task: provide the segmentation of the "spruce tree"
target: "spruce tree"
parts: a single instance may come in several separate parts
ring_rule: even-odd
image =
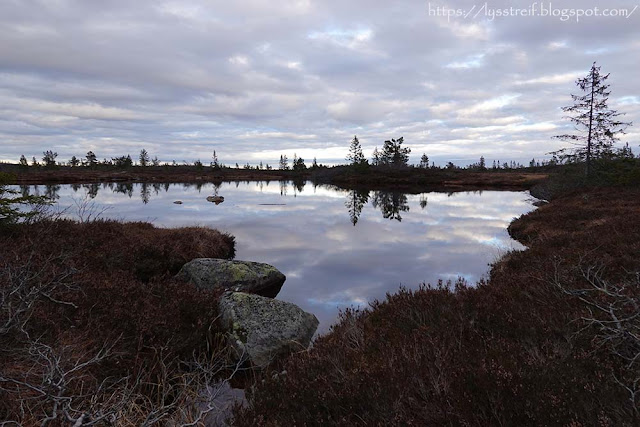
[[[381,163],[385,165],[391,165],[396,167],[407,166],[409,157],[411,150],[410,148],[401,148],[405,138],[401,137],[399,138],[385,141],[381,157]]]
[[[425,152],[421,157],[421,159],[419,165],[420,168],[428,168],[429,166],[429,159]]]
[[[92,167],[96,165],[98,163],[96,155],[92,152],[94,151],[88,151],[86,155],[86,161],[90,167]]]
[[[557,135],[553,138],[570,141],[574,147],[563,148],[553,153],[559,155],[560,159],[572,162],[585,161],[585,172],[588,177],[591,173],[593,160],[606,157],[612,155],[612,147],[615,141],[620,140],[616,135],[623,134],[626,127],[630,126],[632,122],[623,122],[616,118],[624,114],[608,108],[607,102],[610,94],[609,85],[605,83],[610,76],[601,74],[600,69],[594,62],[587,76],[576,80],[576,84],[584,94],[580,95],[570,94],[574,103],[561,109],[569,114],[568,118],[575,126],[577,133]]]
[[[142,149],[140,152],[139,156],[139,160],[140,166],[145,167],[150,163],[150,157],[146,149]]]
[[[366,161],[362,151],[362,148],[358,139],[355,135],[350,144],[349,153],[346,158],[350,163],[350,165],[354,166],[363,165]]]

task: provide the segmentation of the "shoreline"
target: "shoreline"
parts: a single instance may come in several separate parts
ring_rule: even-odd
[[[528,247],[525,251],[508,253],[489,268],[490,279],[471,287],[461,283],[435,284],[413,291],[401,289],[365,310],[347,310],[330,332],[318,338],[311,350],[295,353],[266,370],[249,399],[253,406],[237,411],[237,425],[302,425],[311,420],[321,423],[376,424],[500,424],[567,424],[600,418],[614,425],[631,425],[634,413],[623,390],[613,378],[631,379],[636,372],[601,343],[600,331],[584,328],[585,304],[570,292],[585,285],[580,266],[606,266],[602,278],[616,284],[627,279],[624,272],[640,271],[640,188],[607,187],[576,190],[559,196],[538,209],[511,221],[508,228],[510,236]],[[175,347],[176,355],[213,343],[210,326],[199,324],[203,311],[215,322],[215,306],[199,300],[198,293],[182,289],[168,275],[184,261],[171,258],[200,256],[203,250],[216,251],[198,229],[167,230],[139,223],[102,222],[72,225],[65,221],[42,228],[49,245],[38,245],[25,233],[4,251],[20,253],[20,242],[29,242],[35,251],[54,252],[55,246],[67,250],[76,235],[86,235],[82,244],[87,255],[100,246],[100,255],[95,260],[74,252],[75,263],[87,265],[77,276],[93,291],[72,301],[82,312],[63,306],[51,312],[39,309],[34,327],[47,328],[56,317],[73,328],[83,324],[82,313],[89,313],[94,325],[120,326],[123,318],[130,329],[118,360],[154,360],[149,350],[135,349],[136,336],[152,345],[161,345],[149,331],[160,335],[168,323],[175,329],[173,337],[188,337],[191,341]],[[211,236],[227,246],[221,253],[233,257],[233,238],[211,230]],[[120,252],[123,244],[135,249],[142,263],[129,263]],[[118,316],[98,302],[111,299],[110,295],[117,295]],[[71,332],[55,329],[65,346],[77,341]],[[130,300],[142,305],[144,316],[126,312]],[[109,366],[91,372],[97,378],[123,369]],[[201,339],[195,341],[190,322],[196,323]],[[167,304],[170,312],[153,304]],[[101,247],[109,242],[109,252]],[[173,233],[171,240],[162,236]]]
[[[345,189],[364,189],[416,193],[434,191],[470,191],[493,190],[521,191],[529,189],[548,178],[548,172],[511,171],[487,171],[481,172],[461,170],[453,171],[412,168],[393,170],[372,168],[364,173],[355,173],[347,167],[323,168],[301,171],[222,169],[217,171],[209,170],[197,171],[188,166],[132,168],[128,170],[73,168],[67,167],[55,170],[22,170],[18,167],[9,167],[3,164],[0,170],[14,174],[16,185],[79,184],[85,184],[111,182],[116,183],[213,183],[247,181],[290,181],[295,182],[308,181],[316,185],[332,185]]]
[[[640,188],[607,187],[574,191],[557,197],[540,208],[510,222],[509,235],[529,248],[520,252],[509,252],[490,268],[490,278],[474,286],[437,284],[413,291],[402,289],[364,310],[347,310],[329,334],[319,337],[311,351],[293,355],[276,369],[288,372],[286,377],[267,375],[250,397],[253,406],[236,412],[238,425],[301,425],[310,420],[320,423],[365,424],[442,425],[446,424],[519,425],[578,425],[598,419],[609,425],[634,425],[635,410],[619,381],[629,385],[640,373],[620,355],[617,343],[584,320],[589,314],[589,304],[572,291],[586,287],[584,271],[598,266],[599,278],[614,286],[636,280],[631,273],[640,269]],[[640,287],[638,282],[631,296],[640,299]],[[606,314],[595,313],[597,319],[606,320]],[[296,395],[295,403],[286,397]],[[306,413],[296,410],[302,404]]]

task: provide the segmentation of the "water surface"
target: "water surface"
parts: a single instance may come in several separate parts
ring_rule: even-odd
[[[88,199],[94,212],[101,212],[102,217],[151,222],[157,226],[170,227],[200,225],[219,229],[236,236],[236,259],[264,262],[274,265],[288,277],[277,299],[295,303],[320,319],[320,332],[325,332],[334,321],[340,308],[365,305],[375,299],[382,299],[387,292],[396,292],[400,285],[414,289],[422,283],[436,283],[439,279],[452,280],[462,277],[473,283],[488,273],[488,265],[506,251],[523,247],[508,236],[506,228],[513,218],[533,209],[527,192],[496,192],[427,193],[415,195],[387,192],[346,191],[330,187],[314,186],[310,183],[296,186],[290,183],[237,182],[220,184],[84,184],[23,187],[23,191],[48,195],[54,198],[59,209],[66,208],[69,216],[78,215],[77,205]],[[218,205],[206,201],[206,197],[214,194],[224,196],[225,201]]]

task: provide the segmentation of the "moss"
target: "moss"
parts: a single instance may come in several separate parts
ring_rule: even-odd
[[[233,332],[234,334],[242,344],[246,344],[248,339],[248,331],[244,328],[237,322],[233,322]]]
[[[236,263],[229,266],[229,268],[231,271],[231,276],[234,281],[241,281],[245,280],[253,274],[247,265]]]

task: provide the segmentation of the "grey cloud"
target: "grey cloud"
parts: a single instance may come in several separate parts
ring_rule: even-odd
[[[558,108],[570,102],[569,94],[576,91],[572,76],[585,74],[595,59],[611,74],[612,106],[628,113],[627,118],[637,122],[639,89],[635,77],[640,61],[640,10],[629,18],[586,18],[579,23],[539,17],[504,17],[496,20],[429,17],[427,1],[406,1],[375,5],[365,0],[312,2],[220,1],[46,1],[27,0],[0,4],[0,137],[3,141],[0,159],[16,161],[21,154],[34,155],[55,145],[63,159],[100,147],[105,157],[146,148],[163,159],[196,160],[215,150],[230,163],[258,162],[257,153],[272,153],[262,161],[277,162],[276,150],[289,154],[320,149],[325,162],[341,162],[349,140],[357,133],[369,152],[388,138],[403,135],[416,160],[423,150],[439,163],[452,159],[472,160],[488,152],[522,161],[559,147],[549,137],[568,126]],[[514,94],[519,96],[506,106],[473,110],[492,99]],[[479,7],[485,3],[467,0],[446,3],[447,7],[466,8]],[[563,2],[561,8],[604,6],[575,1]],[[487,3],[492,8],[510,7],[514,3],[504,0]],[[635,7],[632,1],[619,1],[606,7]],[[631,130],[626,140],[636,145],[638,135]],[[288,137],[296,134],[314,136],[306,139]]]

